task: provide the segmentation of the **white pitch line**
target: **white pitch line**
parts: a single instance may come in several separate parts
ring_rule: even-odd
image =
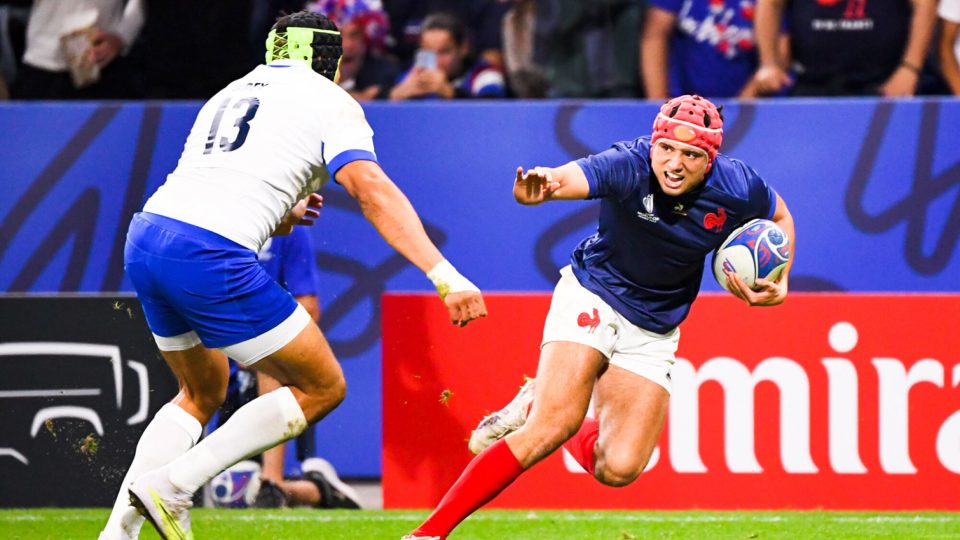
[[[102,393],[101,389],[95,388],[88,388],[86,389],[47,389],[25,390],[6,390],[0,391],[0,398],[23,398],[46,397],[70,397],[97,396]]]
[[[560,520],[573,522],[582,521],[640,522],[651,523],[778,523],[809,521],[804,514],[793,516],[725,516],[719,515],[697,516],[682,516],[637,514],[615,515],[596,514],[576,515],[559,515],[552,514],[542,516],[552,521]],[[363,511],[354,513],[330,515],[319,513],[315,515],[272,515],[259,512],[200,516],[199,521],[246,522],[254,521],[293,522],[363,522],[420,521],[425,513],[397,514],[373,514]],[[825,521],[844,523],[960,523],[960,514],[953,516],[822,516]],[[0,522],[35,521],[87,521],[100,520],[101,516],[54,516],[24,513],[10,515],[0,512]],[[509,515],[480,513],[470,517],[471,521],[492,521],[501,522],[538,520],[542,517],[535,512],[531,512],[521,515]]]

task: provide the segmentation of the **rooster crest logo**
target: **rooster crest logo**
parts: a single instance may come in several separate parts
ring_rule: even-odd
[[[586,312],[580,313],[577,319],[577,324],[581,327],[589,328],[588,332],[593,334],[601,322],[597,308],[593,308],[592,313],[592,317]]]
[[[716,232],[722,232],[727,216],[724,208],[718,208],[717,213],[709,213],[704,217],[703,224],[706,229]]]

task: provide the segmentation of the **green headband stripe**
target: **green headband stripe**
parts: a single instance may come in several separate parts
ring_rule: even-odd
[[[284,58],[304,60],[310,64],[313,60],[314,51],[312,46],[315,33],[334,35],[340,35],[340,31],[298,27],[289,27],[279,32],[275,29],[270,31],[266,40],[266,53],[265,57],[267,64],[277,59]],[[277,47],[278,34],[285,35],[286,43],[281,47]]]

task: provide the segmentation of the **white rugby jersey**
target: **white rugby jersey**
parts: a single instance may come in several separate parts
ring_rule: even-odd
[[[360,106],[347,92],[300,61],[280,60],[258,67],[242,78],[229,84],[202,107],[187,139],[177,167],[144,206],[144,211],[169,217],[212,231],[257,252],[295,202],[324,185],[340,167],[354,160],[376,160],[372,139],[373,133]]]

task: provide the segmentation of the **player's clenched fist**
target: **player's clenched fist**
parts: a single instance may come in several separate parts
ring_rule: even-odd
[[[431,280],[448,309],[451,322],[462,327],[477,318],[487,316],[487,311],[480,291],[475,285],[462,275],[446,260],[442,260],[427,273],[427,277]]]
[[[482,317],[486,317],[487,312],[482,295],[479,291],[465,291],[467,292],[450,293],[443,299],[449,311],[451,322],[456,325],[463,327],[473,320]]]

